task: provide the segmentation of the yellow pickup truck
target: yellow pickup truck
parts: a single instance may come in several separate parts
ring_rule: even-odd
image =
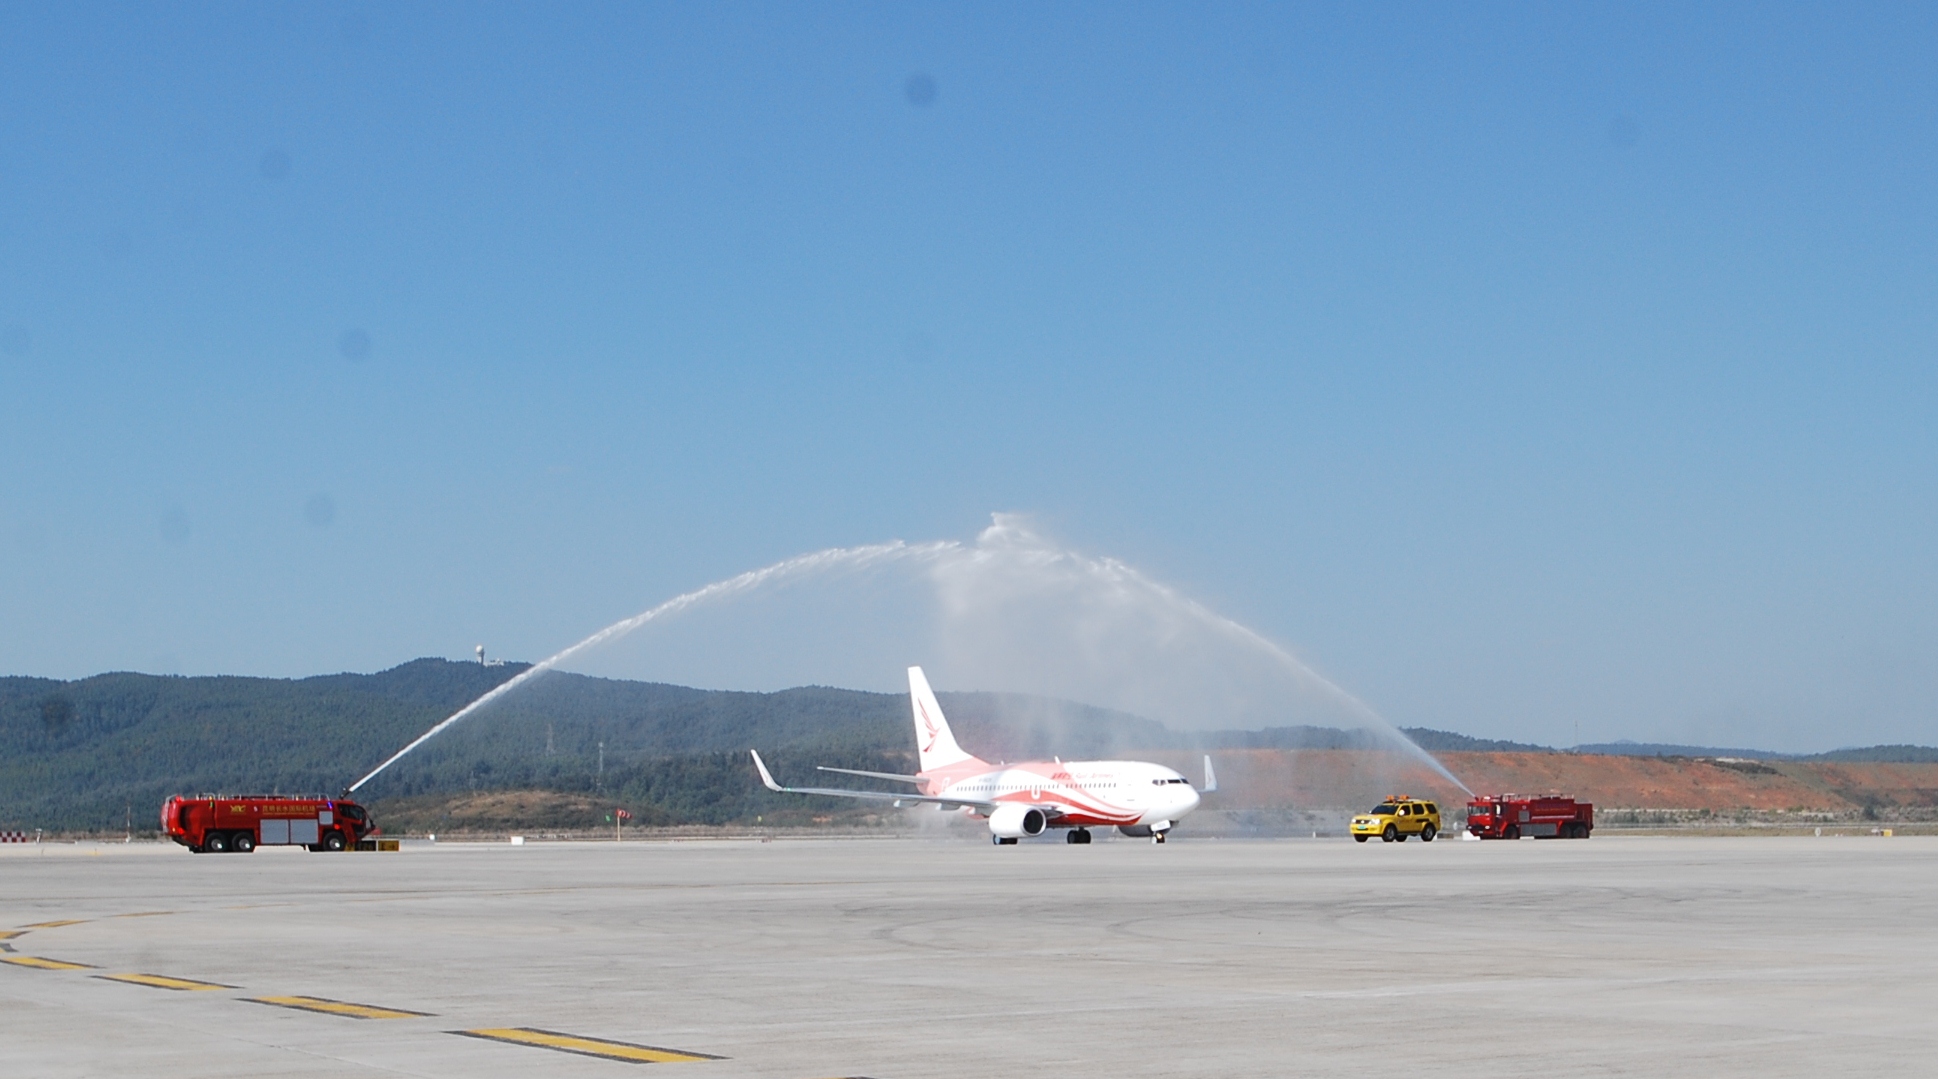
[[[1441,829],[1441,814],[1435,803],[1402,795],[1395,795],[1387,798],[1369,812],[1354,817],[1349,828],[1355,841],[1362,843],[1375,836],[1386,842],[1404,842],[1409,836],[1416,835],[1424,842],[1431,842]]]

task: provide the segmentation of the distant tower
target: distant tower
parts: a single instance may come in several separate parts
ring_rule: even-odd
[[[485,647],[481,644],[476,646],[475,650],[480,666],[485,665]]]

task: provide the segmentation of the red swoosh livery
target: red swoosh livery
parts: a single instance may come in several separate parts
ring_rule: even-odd
[[[1163,842],[1170,828],[1199,805],[1200,793],[1183,776],[1168,767],[1143,761],[1032,761],[991,765],[960,748],[920,666],[908,670],[920,770],[912,776],[825,767],[821,770],[909,784],[914,789],[902,793],[841,788],[787,787],[776,782],[756,751],[752,757],[763,783],[773,791],[882,801],[934,803],[946,811],[965,811],[987,820],[994,843],[1009,844],[1053,830],[1064,830],[1069,843],[1089,843],[1091,826],[1115,827],[1125,834]],[[1210,759],[1205,758],[1205,792],[1216,790]]]

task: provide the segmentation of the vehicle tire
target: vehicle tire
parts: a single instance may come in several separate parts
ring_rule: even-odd
[[[1154,844],[1163,844],[1167,841],[1165,832],[1154,832],[1153,839]]]
[[[251,853],[256,848],[255,836],[248,832],[239,832],[234,834],[230,844],[230,849],[237,853]]]
[[[1437,829],[1430,823],[1424,827],[1420,833],[1420,838],[1422,842],[1431,843],[1437,835]]]
[[[205,835],[203,849],[208,852],[215,853],[223,853],[229,850],[229,838],[227,834],[222,832],[210,832]]]
[[[1510,840],[1518,840],[1520,837],[1520,831],[1517,825],[1511,825],[1503,832],[1503,838]]]
[[[343,834],[339,831],[331,831],[324,836],[321,844],[324,849],[331,852],[339,852],[344,850],[346,846]]]
[[[1354,842],[1363,843],[1367,842],[1369,837],[1364,835],[1353,835]]]
[[[1390,824],[1385,827],[1381,837],[1383,842],[1391,843],[1397,841],[1399,837],[1397,829],[1394,825]]]
[[[1066,835],[1066,843],[1074,845],[1090,844],[1091,840],[1091,835],[1086,829],[1078,828],[1069,831]]]

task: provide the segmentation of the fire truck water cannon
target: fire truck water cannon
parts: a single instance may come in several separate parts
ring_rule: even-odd
[[[1526,796],[1509,793],[1493,796],[1475,796],[1467,806],[1467,831],[1479,839],[1518,839],[1525,836],[1540,839],[1588,839],[1594,827],[1594,806],[1562,795]]]

